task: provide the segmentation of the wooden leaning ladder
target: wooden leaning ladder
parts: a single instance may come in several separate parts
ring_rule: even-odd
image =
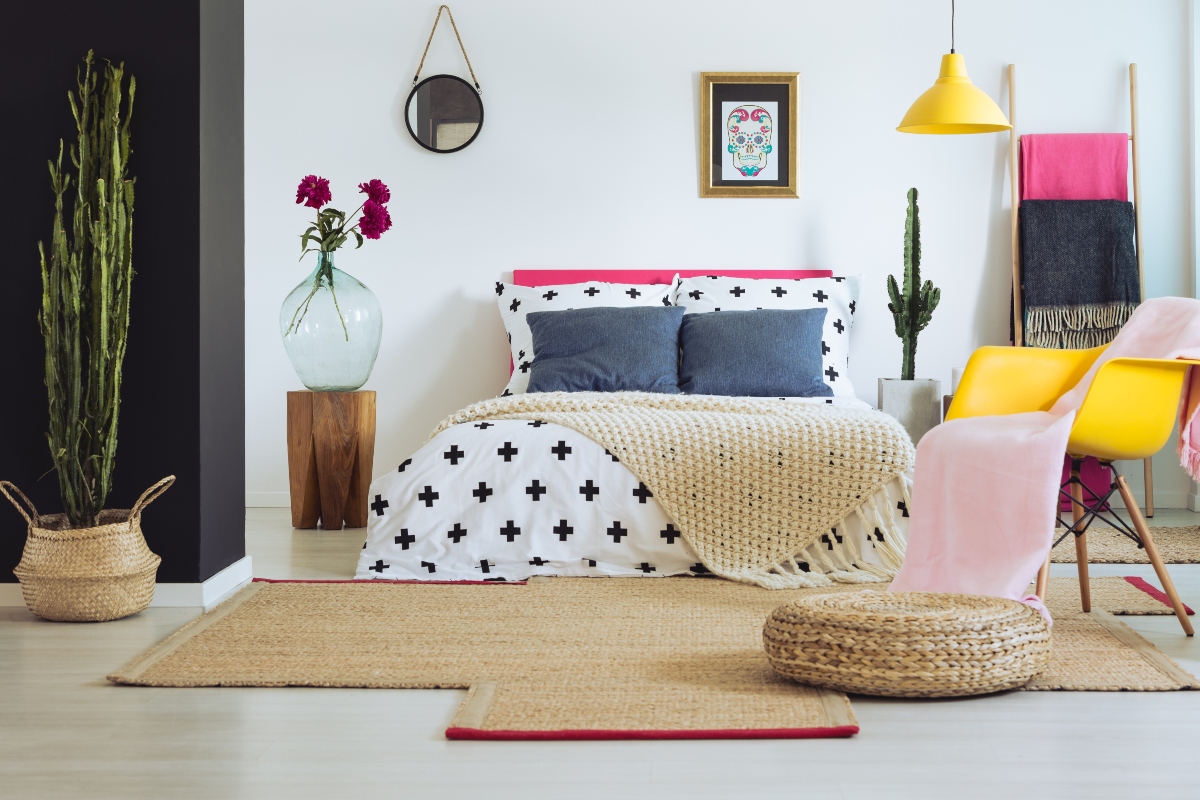
[[[1012,294],[1014,346],[1023,346],[1023,303],[1020,276],[1019,223],[1020,188],[1019,183],[1019,142],[1021,137],[1016,134],[1015,95],[1015,65],[1009,63],[1007,74],[1008,79],[1009,121],[1012,126],[1010,134],[1010,165],[1012,205],[1011,233],[1013,290]],[[1141,299],[1145,299],[1143,242],[1140,206],[1137,64],[1132,62],[1129,66],[1130,109],[1130,133],[1135,224],[1136,253]],[[1153,518],[1154,514],[1153,470],[1151,458],[1146,458],[1143,465],[1145,488],[1145,516]]]

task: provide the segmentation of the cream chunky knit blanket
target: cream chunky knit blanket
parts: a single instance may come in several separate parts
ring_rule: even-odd
[[[827,584],[829,579],[802,571],[795,559],[851,514],[879,516],[871,497],[914,466],[914,448],[906,432],[893,418],[877,412],[768,399],[626,393],[535,393],[487,400],[468,407],[444,420],[433,435],[453,425],[488,419],[537,419],[566,426],[602,444],[648,487],[710,570],[728,579],[775,589]],[[810,562],[810,567],[840,581],[880,580],[880,568],[865,568],[835,535],[820,557],[824,564]],[[903,546],[892,525],[882,524],[883,540],[877,543],[893,573],[903,558]]]

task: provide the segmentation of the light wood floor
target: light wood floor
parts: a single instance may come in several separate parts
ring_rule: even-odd
[[[993,798],[1200,798],[1200,693],[1017,693],[970,700],[927,702],[854,698],[862,732],[852,740],[503,743],[447,742],[441,734],[465,694],[459,691],[308,689],[156,689],[110,686],[102,677],[194,617],[199,611],[155,608],[129,619],[103,624],[57,624],[38,621],[22,609],[0,609],[0,797],[7,798],[310,798],[342,798],[368,795],[422,798],[740,798],[744,797],[980,799]],[[349,578],[362,542],[362,532],[291,531],[285,509],[253,509],[248,511],[247,542],[258,576]],[[1186,640],[1170,617],[1125,617],[1126,621],[1193,672],[1200,672],[1200,641]],[[1186,603],[1200,608],[1200,564],[1171,568]],[[1093,564],[1093,574],[1132,574],[1154,579],[1149,566]],[[1161,510],[1154,524],[1197,524],[1200,514]],[[1074,565],[1054,565],[1054,575],[1074,575]]]

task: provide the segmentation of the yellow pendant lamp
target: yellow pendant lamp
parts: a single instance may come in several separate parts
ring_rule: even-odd
[[[925,134],[964,134],[983,133],[1011,130],[1011,126],[998,106],[986,93],[973,85],[967,73],[963,56],[954,52],[954,0],[952,0],[952,45],[950,53],[942,56],[940,72],[936,83],[913,103],[897,128],[899,132]]]

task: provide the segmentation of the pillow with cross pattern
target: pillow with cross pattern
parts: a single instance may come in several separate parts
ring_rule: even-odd
[[[529,287],[499,282],[495,284],[498,305],[510,345],[513,370],[511,377],[501,396],[526,393],[534,356],[533,337],[526,318],[529,312],[602,307],[671,306],[678,275],[672,283],[651,285],[620,284],[595,281],[584,283],[549,286]]]
[[[674,304],[685,308],[687,314],[734,310],[827,308],[821,342],[823,379],[836,397],[852,397],[856,394],[848,376],[849,344],[853,317],[858,299],[861,276],[791,279],[751,279],[728,277],[696,277],[677,280],[674,297]]]

